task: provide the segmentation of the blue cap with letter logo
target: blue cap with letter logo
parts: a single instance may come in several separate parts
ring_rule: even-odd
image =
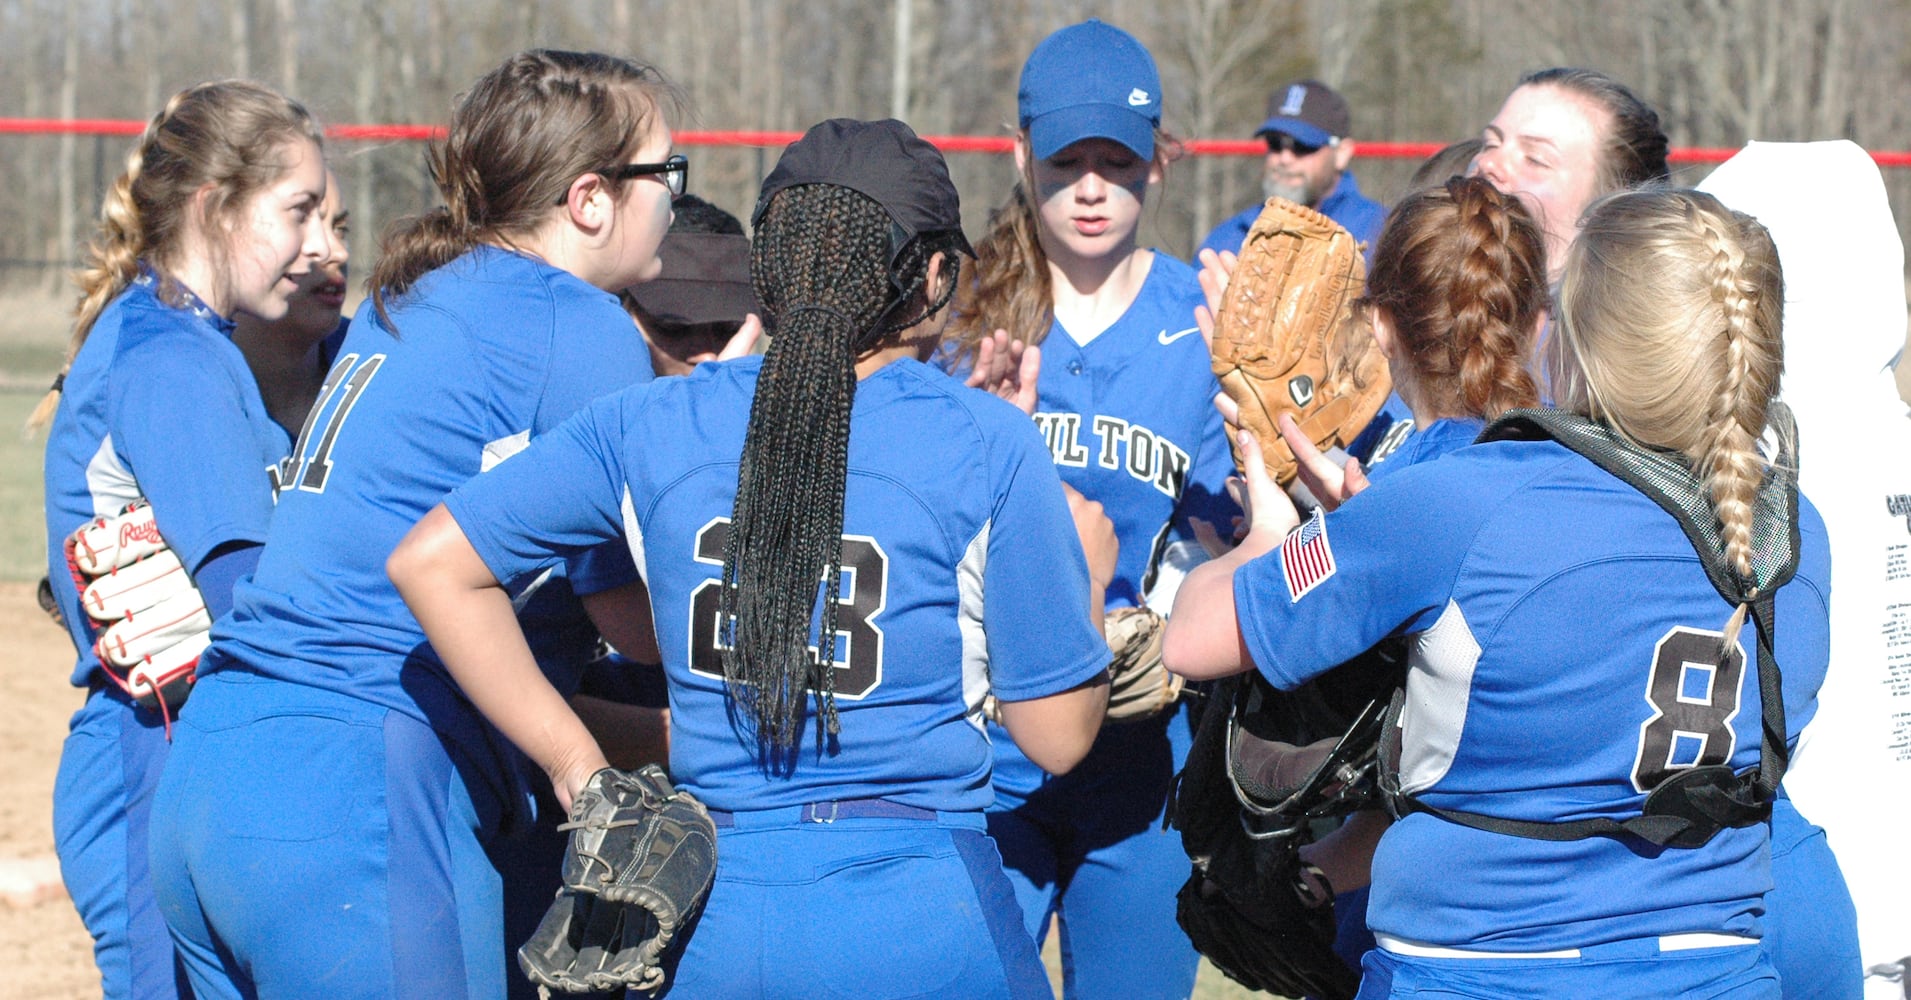
[[[1155,131],[1161,120],[1161,82],[1152,56],[1131,34],[1093,19],[1055,31],[1036,47],[1022,68],[1018,94],[1019,125],[1029,133],[1031,151],[1037,159],[1047,159],[1076,141],[1100,137],[1117,142],[1145,160],[1153,157]]]
[[[1268,118],[1255,133],[1256,137],[1264,137],[1271,133],[1284,133],[1309,146],[1322,147],[1348,135],[1352,123],[1348,103],[1339,93],[1320,81],[1307,79],[1294,81],[1275,90],[1268,101]]]

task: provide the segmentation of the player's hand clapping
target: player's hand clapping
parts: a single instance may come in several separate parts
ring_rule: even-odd
[[[1071,513],[1086,556],[1091,583],[1105,587],[1112,581],[1119,553],[1119,541],[1112,522],[1106,514],[1102,504],[1087,497],[1065,482],[1062,487],[1069,504]]]
[[[1242,455],[1246,468],[1242,476],[1229,478],[1228,485],[1230,492],[1243,509],[1246,529],[1236,550],[1256,555],[1272,550],[1300,523],[1300,516],[1293,502],[1268,474],[1263,461],[1260,443],[1251,432],[1244,428],[1239,431]]]
[[[746,357],[753,353],[763,331],[761,319],[756,313],[748,313],[739,327],[714,359],[720,362]]]
[[[1278,426],[1282,437],[1296,457],[1298,477],[1325,510],[1332,512],[1348,499],[1368,486],[1369,482],[1358,459],[1350,457],[1344,468],[1333,462],[1301,431],[1290,414],[1282,413],[1278,419]]]
[[[1215,317],[1219,310],[1221,301],[1238,261],[1236,254],[1230,251],[1218,252],[1204,248],[1197,254],[1200,266],[1198,281],[1204,294],[1205,304],[1196,308],[1195,317],[1197,327],[1212,349]]]
[[[1040,348],[1018,339],[1012,339],[1006,330],[997,329],[992,336],[978,341],[975,364],[965,381],[966,385],[992,393],[1012,403],[1032,417],[1035,411],[1040,365]]]

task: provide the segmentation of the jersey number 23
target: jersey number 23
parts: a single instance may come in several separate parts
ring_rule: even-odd
[[[887,556],[873,537],[844,534],[840,558],[843,578],[839,586],[834,687],[835,697],[848,700],[864,698],[882,681],[883,633],[877,620],[886,604]],[[720,650],[727,648],[721,623],[721,579],[709,579],[698,585],[690,596],[689,666],[692,673],[719,679],[724,676]],[[694,557],[698,563],[721,566],[731,527],[729,518],[718,518],[705,525],[696,536]]]

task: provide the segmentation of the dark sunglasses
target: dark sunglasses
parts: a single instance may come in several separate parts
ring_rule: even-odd
[[[592,171],[607,179],[620,181],[648,175],[662,175],[662,180],[673,198],[683,195],[687,187],[688,162],[686,156],[677,154],[660,163],[633,163]],[[568,197],[568,192],[558,199],[556,204],[564,204]]]
[[[1275,132],[1265,134],[1266,143],[1270,152],[1288,152],[1297,157],[1311,156],[1325,146],[1305,143],[1288,134]]]

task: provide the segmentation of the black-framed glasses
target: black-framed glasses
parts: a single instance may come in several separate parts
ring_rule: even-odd
[[[1270,132],[1264,135],[1270,153],[1289,152],[1298,158],[1313,155],[1325,146],[1305,143],[1286,133]],[[1331,139],[1328,145],[1333,144]]]
[[[592,171],[605,178],[620,181],[648,175],[662,175],[662,180],[673,198],[683,195],[687,187],[688,159],[682,154],[677,154],[660,163],[632,163]],[[557,204],[564,204],[568,196],[568,192],[557,200]]]

